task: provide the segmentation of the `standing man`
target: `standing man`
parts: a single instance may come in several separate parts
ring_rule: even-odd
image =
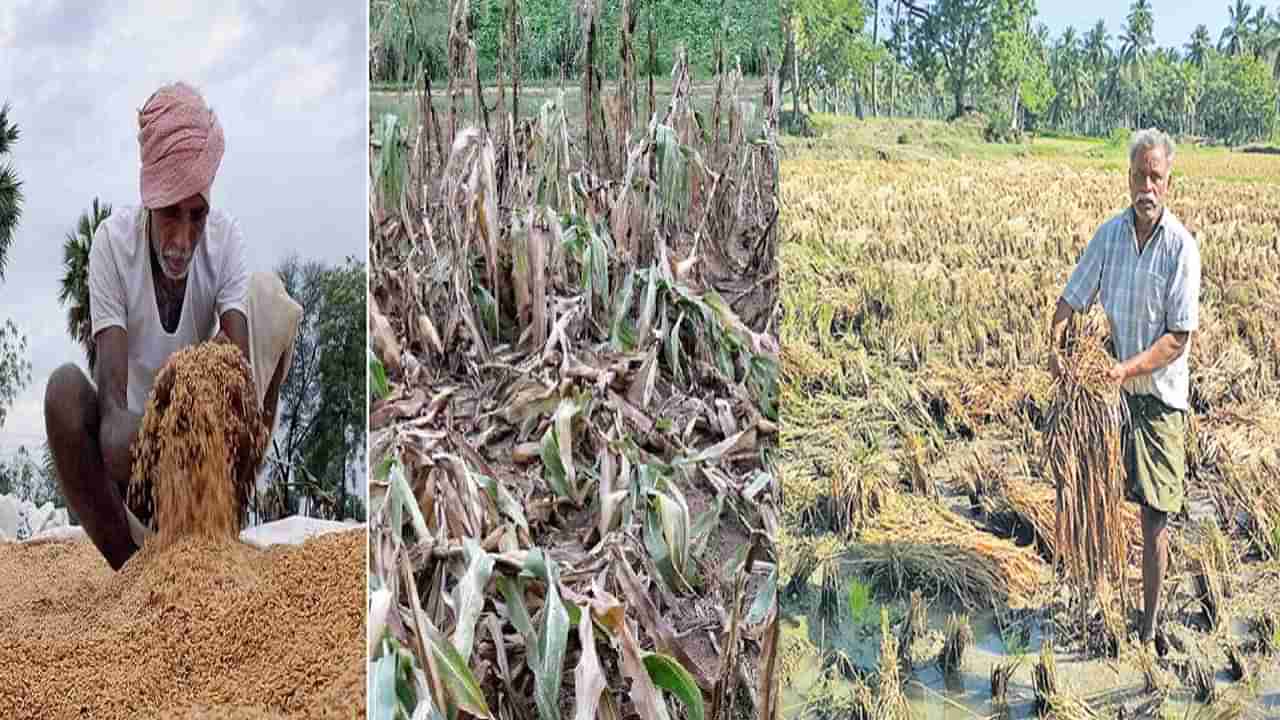
[[[1126,498],[1140,504],[1143,539],[1143,614],[1138,636],[1145,647],[1153,646],[1163,580],[1168,564],[1168,516],[1182,509],[1186,468],[1184,432],[1189,403],[1189,335],[1198,328],[1201,263],[1196,240],[1164,204],[1171,181],[1174,152],[1173,140],[1157,129],[1135,132],[1130,145],[1129,186],[1132,206],[1102,225],[1087,246],[1058,301],[1051,328],[1052,371],[1056,377],[1060,372],[1058,351],[1063,347],[1067,325],[1074,312],[1084,313],[1099,298],[1106,314],[1117,359],[1108,376],[1121,385],[1131,418],[1132,434],[1125,443]]]
[[[224,137],[217,117],[196,90],[182,82],[157,89],[138,113],[141,207],[118,209],[95,233],[89,260],[90,313],[96,352],[92,384],[76,364],[66,364],[53,373],[46,390],[45,415],[48,440],[63,496],[111,567],[118,570],[138,549],[145,517],[131,518],[140,509],[124,505],[143,411],[158,372],[174,352],[212,338],[233,343],[251,360],[249,277],[240,227],[227,213],[210,208],[211,189],[224,151]],[[256,389],[270,426],[288,358],[258,358],[273,368],[266,394]],[[255,369],[255,383],[259,389],[266,378]]]

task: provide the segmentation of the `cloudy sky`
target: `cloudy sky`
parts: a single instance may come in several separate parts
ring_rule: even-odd
[[[251,270],[268,270],[290,254],[333,262],[366,255],[367,0],[317,0],[313,2],[221,2],[216,12],[199,3],[126,2],[105,4],[39,0],[5,0],[0,6],[0,103],[7,102],[22,135],[9,158],[23,184],[23,212],[0,287],[0,319],[13,318],[28,337],[32,382],[16,401],[0,431],[0,456],[9,456],[21,444],[36,452],[44,439],[42,401],[47,377],[60,364],[71,360],[86,368],[83,350],[67,336],[65,309],[57,302],[62,241],[95,197],[118,208],[139,203],[136,112],[158,86],[181,79],[199,88],[222,121],[227,148],[213,188],[213,203],[237,217],[243,229]]]

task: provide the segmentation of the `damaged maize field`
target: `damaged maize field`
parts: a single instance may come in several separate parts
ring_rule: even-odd
[[[1049,371],[1049,320],[1067,277],[1096,228],[1128,205],[1124,148],[1102,161],[1030,156],[1015,159],[907,157],[849,152],[827,140],[784,144],[781,198],[781,436],[778,465],[784,500],[778,545],[782,636],[779,662],[784,717],[903,717],[898,699],[904,690],[915,715],[1083,717],[1189,711],[1229,718],[1274,711],[1280,700],[1280,670],[1268,652],[1274,641],[1273,599],[1280,590],[1280,415],[1275,409],[1280,383],[1280,163],[1269,157],[1189,152],[1185,165],[1176,159],[1168,206],[1198,237],[1203,266],[1200,331],[1192,338],[1186,510],[1171,518],[1171,553],[1160,627],[1168,655],[1148,659],[1135,640],[1141,606],[1141,537],[1137,506],[1122,499],[1116,402],[1093,383],[1106,319],[1093,309],[1102,332],[1084,333],[1068,379],[1056,385]],[[880,650],[884,632],[901,639],[893,655]],[[972,629],[947,618],[968,612]],[[1217,175],[1226,166],[1247,182]]]
[[[466,2],[454,2],[451,15],[449,109],[438,113],[429,85],[418,89],[420,127],[402,128],[393,116],[371,119],[371,478],[369,659],[372,717],[717,719],[776,716],[777,564],[772,538],[778,533],[780,498],[773,465],[778,433],[776,88],[746,96],[740,71],[722,63],[714,112],[698,118],[690,107],[688,63],[677,58],[670,102],[650,117],[640,117],[633,41],[622,21],[623,76],[605,93],[590,61],[581,79],[586,116],[571,116],[560,99],[546,100],[532,118],[518,116],[519,89],[498,83],[496,107],[462,113],[462,98],[477,93],[474,47],[465,35]],[[597,4],[579,6],[588,58],[599,26]],[[515,57],[522,40],[513,19],[503,57]],[[637,10],[623,1],[624,21]]]

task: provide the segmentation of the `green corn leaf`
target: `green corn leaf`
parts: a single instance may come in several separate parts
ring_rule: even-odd
[[[650,653],[643,658],[645,667],[654,685],[674,694],[685,706],[689,720],[705,720],[705,710],[701,692],[692,674],[673,658],[662,654]]]
[[[453,642],[464,661],[468,661],[471,654],[474,637],[475,625],[485,605],[485,590],[494,566],[494,558],[483,550],[475,539],[467,537],[463,541],[464,553],[467,560],[467,569],[463,577],[454,591],[454,602],[458,620],[453,637]]]
[[[370,702],[369,717],[373,720],[395,720],[399,713],[399,701],[396,691],[397,654],[393,652],[384,652],[379,659],[370,664]]]
[[[614,298],[612,311],[610,340],[614,350],[629,350],[634,344],[634,331],[630,325],[628,317],[632,304],[636,272],[633,268],[628,273]]]
[[[425,628],[430,649],[442,672],[444,682],[457,706],[476,717],[492,719],[492,714],[487,705],[483,694],[472,672],[453,644],[441,636],[432,627]]]
[[[370,351],[368,360],[369,362],[369,369],[370,389],[374,398],[380,400],[385,398],[389,394],[390,390],[386,374],[385,368],[378,358]]]
[[[559,698],[564,660],[566,652],[571,621],[570,615],[560,597],[557,572],[554,562],[545,556],[539,548],[530,552],[526,571],[531,566],[539,571],[546,584],[546,596],[537,644],[538,661],[535,670],[535,703],[543,720],[559,720]]]

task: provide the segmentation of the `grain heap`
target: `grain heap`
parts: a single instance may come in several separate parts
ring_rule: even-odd
[[[0,643],[0,694],[0,717],[18,720],[78,717],[112,720],[137,717],[195,719],[363,717],[365,704],[364,685],[365,532],[354,530],[316,537],[299,546],[282,546],[265,551],[234,541],[191,535],[165,545],[150,542],[118,572],[111,571],[90,542],[0,546],[0,583],[9,590],[0,597],[0,615],[6,618],[5,643]]]
[[[253,471],[260,463],[269,433],[258,408],[250,369],[239,349],[230,343],[208,342],[176,352],[160,371],[146,407],[135,452],[129,494],[130,504],[158,526],[159,542],[165,544],[191,533],[233,538],[240,531],[240,520],[252,488]]]
[[[1106,350],[1097,323],[1089,321],[1071,340],[1062,361],[1063,369],[1048,416],[1047,443],[1048,464],[1057,487],[1057,509],[1055,565],[1062,564],[1082,599],[1094,595],[1100,584],[1110,580],[1111,588],[1122,588],[1128,539],[1124,522],[1121,430],[1126,421],[1126,408],[1117,385],[1106,376],[1114,361]]]

